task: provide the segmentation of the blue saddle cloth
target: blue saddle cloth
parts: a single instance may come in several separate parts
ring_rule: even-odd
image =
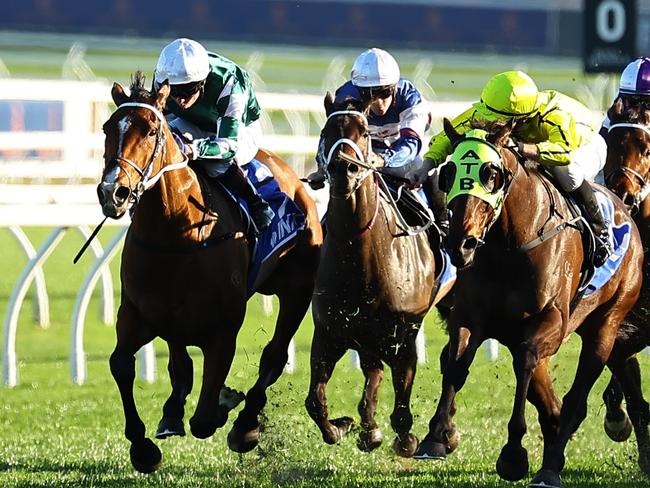
[[[610,223],[608,231],[610,243],[614,250],[606,262],[601,266],[595,269],[594,275],[585,288],[584,297],[588,296],[594,293],[604,286],[619,268],[629,247],[631,232],[631,226],[630,222],[625,222],[618,226],[614,226],[614,206],[610,198],[601,191],[595,190],[598,203],[604,216],[606,221]]]
[[[282,191],[268,167],[258,160],[254,159],[248,163],[242,166],[242,170],[275,212],[275,216],[270,226],[257,237],[252,237],[255,241],[252,254],[247,283],[248,295],[251,296],[262,282],[268,277],[274,267],[281,252],[301,230],[305,229],[306,221],[304,213],[289,196]],[[229,192],[242,208],[250,229],[252,221],[249,210],[245,201]]]

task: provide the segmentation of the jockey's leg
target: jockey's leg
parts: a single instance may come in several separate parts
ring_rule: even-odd
[[[324,140],[321,136],[318,149],[315,160],[316,161],[317,169],[306,177],[307,182],[313,190],[323,189],[326,179],[326,168],[325,168],[327,164],[326,157],[324,153]]]
[[[220,177],[221,181],[230,189],[245,200],[251,213],[252,218],[257,231],[262,231],[270,225],[275,214],[266,201],[262,197],[258,191],[235,162],[234,161]]]
[[[580,206],[585,212],[596,237],[596,248],[594,258],[594,264],[597,268],[602,265],[613,251],[609,239],[606,221],[597,202],[596,197],[589,182],[593,180],[604,165],[606,158],[606,144],[600,136],[596,135],[590,143],[574,151],[572,155],[572,162],[566,166],[556,166],[551,168],[552,173],[564,190],[570,192]]]
[[[449,230],[449,214],[447,206],[447,195],[439,189],[439,168],[432,170],[432,174],[423,181],[422,186],[429,203],[430,208],[436,223],[442,234],[442,238],[446,236]]]

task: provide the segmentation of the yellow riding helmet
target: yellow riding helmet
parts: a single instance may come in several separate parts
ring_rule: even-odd
[[[540,103],[538,89],[534,81],[525,73],[521,71],[507,71],[498,74],[491,78],[486,84],[481,94],[481,100],[487,110],[496,116],[496,118],[507,119],[514,117],[522,117],[534,115],[539,108]]]

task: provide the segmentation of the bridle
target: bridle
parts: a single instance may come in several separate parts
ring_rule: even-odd
[[[649,173],[644,176],[637,171],[623,164],[611,173],[606,176],[608,181],[619,172],[632,183],[637,182],[640,186],[640,190],[632,197],[635,199],[631,209],[638,209],[641,203],[650,193],[650,177]],[[631,128],[641,130],[650,136],[650,128],[647,126],[642,124],[627,122],[623,122],[619,123],[615,123],[609,127],[609,131],[618,128]]]
[[[370,140],[370,135],[367,129],[368,125],[368,121],[366,115],[359,111],[353,110],[341,110],[330,113],[327,119],[326,124],[334,117],[349,115],[360,118],[363,122],[366,129],[362,135],[367,141],[365,152],[361,149],[357,143],[351,139],[343,137],[336,140],[328,152],[325,162],[326,168],[328,168],[335,154],[337,159],[360,166],[365,169],[355,177],[355,183],[352,191],[344,196],[344,200],[348,198],[358,190],[364,180],[372,173],[378,171],[368,161],[368,155],[371,147]],[[341,153],[339,147],[343,145],[347,145],[352,148],[356,157]],[[329,170],[325,174],[329,177]]]
[[[160,170],[156,174],[152,176],[155,160],[161,155],[164,163],[166,136],[163,130],[166,124],[166,120],[161,111],[151,105],[145,103],[131,102],[120,104],[116,111],[124,107],[131,107],[144,108],[153,112],[159,122],[159,127],[157,128],[155,148],[146,166],[142,169],[133,161],[119,154],[111,161],[123,170],[123,163],[129,166],[140,175],[140,180],[133,186],[128,172],[126,172],[129,182],[129,189],[130,193],[129,198],[132,208],[137,205],[143,193],[147,190],[155,185],[165,172],[167,172],[186,167],[188,163],[187,155],[183,155],[183,160],[179,162],[168,164],[162,164]]]

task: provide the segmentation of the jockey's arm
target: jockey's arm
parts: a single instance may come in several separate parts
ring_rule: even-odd
[[[453,151],[452,145],[449,139],[443,130],[430,139],[428,150],[424,156],[424,158],[431,161],[436,167],[442,164]],[[476,111],[473,107],[467,110],[452,120],[452,124],[458,133],[462,134],[468,131],[471,127],[471,121]]]
[[[539,142],[535,144],[538,154],[538,161],[544,165],[555,166],[561,166],[568,165],[571,161],[571,152],[579,146],[577,136],[572,126],[571,116],[566,113],[556,113],[552,118],[548,118],[543,121],[544,131],[547,135],[546,140]],[[524,130],[522,141],[526,142]]]
[[[238,147],[237,142],[237,136],[242,122],[232,117],[221,117],[219,124],[219,128],[217,134],[211,137],[200,139],[195,139],[192,143],[192,147],[194,158],[209,159],[228,160],[234,157]]]
[[[400,126],[399,137],[383,154],[386,167],[399,167],[408,164],[418,157],[422,146],[425,132],[429,128],[431,121],[431,114],[427,106],[424,102],[419,102],[402,111],[399,115],[400,121]]]

